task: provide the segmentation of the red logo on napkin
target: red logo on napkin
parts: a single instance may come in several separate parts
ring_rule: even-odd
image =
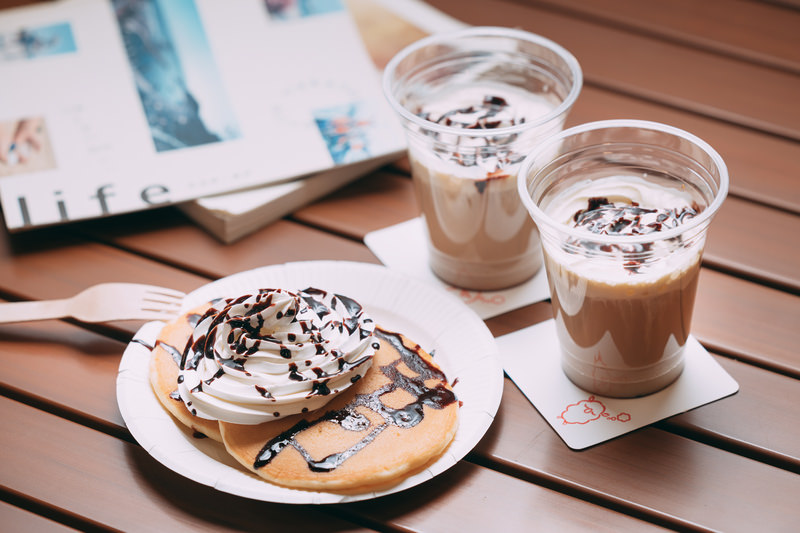
[[[479,291],[471,291],[451,286],[447,286],[447,290],[456,293],[457,296],[461,298],[464,303],[468,305],[477,302],[481,302],[496,305],[501,305],[505,303],[506,298],[501,294],[495,294],[490,297]]]
[[[606,409],[605,405],[601,402],[596,400],[594,396],[590,396],[589,398],[567,406],[557,418],[562,420],[562,424],[586,424],[593,421],[601,419],[612,421],[627,422],[631,420],[631,415],[623,412],[616,415],[612,415]]]

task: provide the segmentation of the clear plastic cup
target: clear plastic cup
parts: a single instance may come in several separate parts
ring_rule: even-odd
[[[518,179],[519,196],[540,230],[564,372],[578,387],[593,393],[616,397],[632,397],[648,394],[664,388],[678,378],[684,366],[684,346],[688,337],[707,228],[727,195],[728,171],[720,155],[704,141],[682,130],[662,124],[633,120],[612,120],[586,124],[563,131],[539,145],[524,161]]]
[[[516,188],[516,174],[524,156],[542,140],[559,131],[582,86],[582,74],[576,59],[562,47],[538,35],[505,28],[479,27],[428,37],[408,46],[392,59],[385,70],[383,81],[385,95],[405,125],[414,186],[428,236],[429,263],[434,273],[448,283],[468,289],[487,290],[510,287],[531,278],[541,266],[540,243],[536,229],[519,200]]]

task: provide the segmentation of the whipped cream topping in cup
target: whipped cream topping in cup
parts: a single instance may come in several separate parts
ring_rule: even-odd
[[[526,90],[494,82],[474,82],[464,86],[455,86],[430,95],[416,106],[415,115],[429,122],[448,127],[447,131],[432,131],[427,134],[435,139],[433,149],[419,149],[415,144],[410,145],[412,156],[433,170],[456,175],[460,178],[480,180],[505,175],[516,174],[517,168],[526,154],[527,144],[515,142],[520,134],[507,132],[507,128],[514,128],[536,120],[553,112],[558,107],[558,102],[546,96],[532,93]],[[496,131],[497,135],[468,135],[477,132],[486,133],[486,131]]]
[[[666,275],[675,275],[699,261],[702,247],[691,248],[683,238],[660,239],[659,234],[676,228],[698,216],[704,209],[703,198],[686,188],[669,187],[664,184],[650,182],[640,177],[619,175],[596,180],[579,181],[551,198],[542,208],[553,219],[587,234],[585,240],[572,234],[563,245],[547,247],[549,255],[582,277],[612,284],[624,284],[654,281]],[[621,237],[636,237],[652,235],[652,239],[647,239],[643,242],[608,241],[604,236]],[[678,253],[693,248],[695,253]],[[609,260],[602,260],[597,256],[606,256]]]
[[[262,289],[257,293],[218,301],[200,318],[183,352],[178,381],[178,391],[188,410],[199,417],[241,424],[256,424],[320,408],[365,375],[372,363],[373,356],[379,344],[373,333],[375,325],[358,303],[347,297],[312,288],[296,292],[279,289]]]

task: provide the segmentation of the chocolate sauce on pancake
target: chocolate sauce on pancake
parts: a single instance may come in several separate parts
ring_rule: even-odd
[[[434,379],[445,382],[445,373],[427,363],[419,354],[420,347],[409,348],[404,345],[399,334],[376,328],[375,335],[390,345],[402,356],[389,364],[379,367],[381,371],[391,382],[368,394],[358,394],[343,408],[326,412],[316,419],[311,421],[304,419],[266,443],[257,455],[253,466],[257,469],[266,466],[285,448],[293,447],[303,456],[310,470],[317,472],[329,472],[370,444],[382,431],[391,425],[403,428],[410,428],[419,424],[424,418],[424,405],[436,409],[443,409],[457,400],[455,394],[441,383],[432,388],[425,385],[425,380]],[[373,425],[368,418],[356,411],[361,405],[379,414],[385,420],[384,424],[374,426],[360,441],[344,451],[332,454],[317,461],[298,443],[297,436],[304,431],[322,422],[336,423],[345,430],[360,432],[369,429]],[[398,389],[403,389],[414,397],[413,401],[398,409],[386,407],[379,398]],[[409,377],[400,372],[397,367],[402,362],[415,373],[416,377]]]

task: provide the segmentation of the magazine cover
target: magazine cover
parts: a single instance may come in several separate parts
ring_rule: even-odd
[[[377,156],[356,163],[336,167],[289,182],[265,185],[250,189],[200,198],[179,204],[179,208],[198,225],[223,242],[232,243],[344,186],[405,155],[404,148],[401,152]],[[376,69],[382,71],[391,58],[404,47],[430,34],[462,28],[466,25],[420,0],[346,0],[346,5],[360,34],[364,46]]]
[[[211,0],[64,0],[4,11],[0,17],[0,199],[9,231],[145,209],[267,183],[274,183],[403,150],[403,133],[381,95],[377,72],[363,46],[357,30],[342,0],[239,0],[230,3]]]

